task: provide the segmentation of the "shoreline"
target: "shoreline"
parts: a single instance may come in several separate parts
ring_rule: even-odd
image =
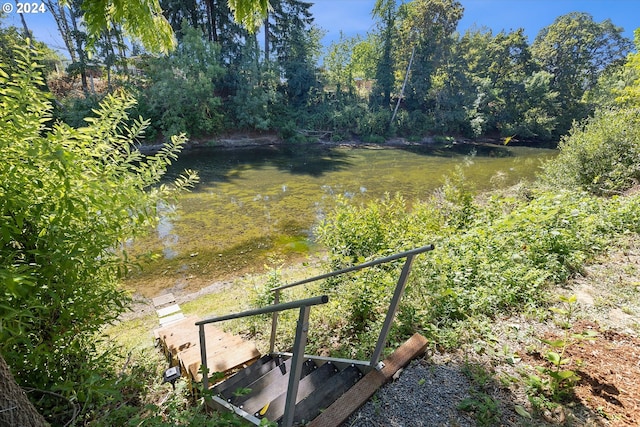
[[[218,148],[224,150],[232,150],[249,149],[260,147],[313,146],[332,148],[390,149],[398,149],[410,147],[441,148],[448,148],[455,146],[503,147],[502,148],[514,147],[557,148],[557,143],[513,140],[509,144],[505,144],[502,138],[488,138],[472,139],[460,137],[442,137],[428,136],[415,141],[401,137],[390,138],[381,143],[366,142],[355,138],[342,141],[332,141],[328,139],[321,139],[298,143],[285,141],[275,134],[254,135],[240,133],[209,139],[189,139],[183,148],[182,152],[196,151],[200,149],[209,149]],[[152,143],[150,144],[140,144],[137,148],[142,154],[149,156],[158,153],[165,143]]]

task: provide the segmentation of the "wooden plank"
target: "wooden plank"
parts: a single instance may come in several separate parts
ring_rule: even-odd
[[[192,321],[190,329],[186,328],[165,338],[165,347],[171,352],[173,356],[178,356],[179,353],[191,348],[199,348],[199,331],[197,326]],[[205,330],[206,336],[207,348],[213,347],[218,345],[230,336],[230,335],[219,329],[210,327]]]
[[[162,326],[166,326],[177,321],[185,318],[184,313],[180,312],[169,316],[161,318],[160,321],[160,325]]]
[[[196,316],[190,316],[176,322],[154,330],[154,334],[159,340],[165,350],[175,356],[178,352],[182,350],[198,344],[199,340],[198,327],[194,324],[200,319]]]
[[[178,304],[174,304],[169,306],[156,310],[158,317],[161,318],[181,311],[181,309]]]
[[[385,365],[381,371],[373,370],[371,371],[310,423],[308,427],[336,427],[346,421],[348,417],[371,397],[384,383],[388,382],[399,369],[405,366],[414,358],[424,353],[428,343],[425,337],[419,334],[415,334],[391,354],[388,358],[383,361]]]
[[[246,387],[252,390],[249,394],[232,399],[233,404],[241,408],[249,413],[253,413],[261,409],[265,405],[275,399],[281,394],[287,391],[291,366],[291,358],[286,363],[284,372],[280,368],[273,369],[274,375],[267,379],[267,376],[263,377],[267,380],[262,380],[251,383]],[[303,378],[314,370],[316,366],[314,362],[304,361],[301,374],[301,378]]]
[[[188,327],[192,328],[193,327],[197,328],[194,323],[200,319],[196,316],[190,316],[182,320],[171,325],[158,327],[153,332],[155,337],[159,339],[163,339],[177,328]]]
[[[175,297],[172,293],[168,293],[154,298],[152,300],[154,307],[158,308],[164,305],[171,304],[169,303],[173,303],[176,301]]]
[[[244,341],[239,337],[231,336],[234,340],[228,340],[215,351],[211,352],[207,351],[207,364],[210,374],[216,372],[226,372],[234,368],[255,360],[261,356],[254,343]],[[197,347],[192,347],[178,354],[181,363],[191,375],[194,380],[201,381],[202,377],[199,372],[201,361],[200,349],[198,345]]]

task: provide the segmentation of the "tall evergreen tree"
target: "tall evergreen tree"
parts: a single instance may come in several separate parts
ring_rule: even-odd
[[[395,34],[396,6],[395,0],[377,0],[372,13],[373,17],[379,20],[378,25],[380,30],[381,48],[380,57],[376,69],[376,82],[372,91],[371,100],[373,105],[378,105],[388,109],[391,102],[391,93],[395,84],[394,69],[393,50]]]
[[[313,18],[310,9],[313,3],[296,0],[277,0],[272,3],[273,13],[273,22],[269,36],[272,50],[277,58],[282,77],[286,80],[286,93],[289,101],[296,105],[305,103],[309,96],[309,92],[316,84],[314,56],[319,52],[319,39],[314,35]]]

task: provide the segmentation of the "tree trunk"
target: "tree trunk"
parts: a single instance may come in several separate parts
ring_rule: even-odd
[[[74,46],[72,34],[64,7],[59,5],[58,1],[49,0],[45,0],[48,9],[51,13],[55,20],[59,31],[69,54],[72,62],[76,62],[76,53]]]
[[[87,98],[89,93],[88,88],[87,76],[86,63],[86,56],[84,51],[83,44],[82,36],[78,28],[77,21],[77,16],[74,10],[70,11],[71,20],[75,42],[75,45],[77,50],[80,68],[81,83],[83,91]]]
[[[48,425],[44,418],[39,414],[22,389],[19,387],[10,371],[8,365],[0,353],[0,425],[5,426],[38,427]]]
[[[265,17],[264,24],[264,48],[265,62],[269,62],[270,56],[270,28],[269,17],[269,13],[267,10],[267,16]]]

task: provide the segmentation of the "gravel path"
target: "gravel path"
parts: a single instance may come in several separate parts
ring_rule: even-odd
[[[469,391],[473,386],[465,374],[457,366],[441,365],[428,365],[421,359],[413,362],[399,374],[398,379],[384,386],[364,405],[345,422],[342,427],[403,427],[450,426],[471,427],[477,425],[470,414],[457,410],[457,406],[463,399],[471,397]]]

